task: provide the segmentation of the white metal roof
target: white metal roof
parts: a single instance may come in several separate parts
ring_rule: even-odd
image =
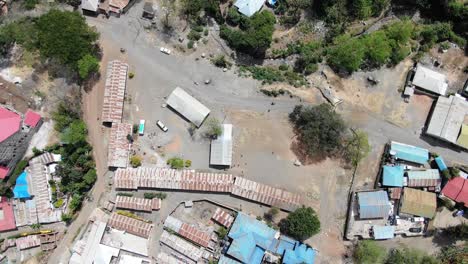
[[[211,146],[210,163],[212,165],[216,165],[231,166],[232,162],[232,124],[223,124],[223,131],[221,136],[211,142]]]
[[[82,9],[90,11],[97,12],[98,8],[98,6],[99,0],[82,0],[82,1],[81,5]]]
[[[237,0],[235,4],[233,4],[237,7],[238,7],[239,12],[249,17],[251,16],[261,9],[265,1],[266,0]]]
[[[439,137],[450,142],[456,143],[460,130],[465,118],[468,114],[468,102],[464,98],[457,96],[451,96],[448,98],[440,96],[438,99],[433,111],[426,133],[433,136]]]
[[[412,82],[412,84],[423,89],[433,92],[440,95],[445,95],[447,90],[448,84],[446,76],[442,74],[429,69],[418,64],[416,72]]]
[[[210,112],[210,110],[189,94],[179,87],[177,87],[169,96],[167,100],[167,104],[172,108],[182,115],[187,119],[198,127],[200,127],[203,122]]]

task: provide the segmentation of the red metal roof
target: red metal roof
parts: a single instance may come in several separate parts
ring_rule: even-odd
[[[117,196],[116,201],[115,203],[117,208],[120,208],[133,210],[150,212],[153,210],[159,210],[160,208],[161,201],[157,198],[149,199],[133,197],[119,196]]]
[[[214,220],[220,224],[228,228],[231,226],[234,220],[234,217],[225,211],[220,208],[217,208],[212,218]]]
[[[102,113],[102,122],[106,122],[121,123],[122,118],[124,103],[126,85],[128,66],[127,64],[117,60],[115,60],[108,63],[106,76],[104,98]]]
[[[461,177],[456,177],[448,182],[442,190],[442,194],[447,197],[457,202],[463,203],[468,206],[468,180],[464,179]]]
[[[12,230],[16,229],[16,227],[14,215],[12,205],[8,202],[6,197],[1,197],[0,208],[0,232],[5,231]]]
[[[128,166],[127,165],[129,154],[131,148],[131,144],[126,136],[132,134],[132,124],[121,123],[117,123],[113,124],[111,129],[108,147],[108,167],[120,167],[124,168]]]
[[[0,179],[4,179],[8,173],[9,172],[9,168],[1,166],[0,167]]]
[[[15,133],[20,129],[21,119],[21,117],[17,114],[2,107],[0,107],[0,142],[4,141],[6,139]]]
[[[204,232],[186,223],[183,223],[181,227],[178,232],[180,235],[195,243],[204,247],[209,247],[210,242],[211,238],[210,234]]]
[[[125,231],[131,234],[139,236],[144,238],[148,238],[150,234],[151,230],[153,226],[152,224],[129,217],[117,214],[118,213],[113,213],[110,218],[108,222],[109,226],[116,229]]]
[[[36,127],[41,118],[41,117],[38,113],[33,111],[30,109],[28,109],[25,115],[24,123],[29,126],[32,127]]]

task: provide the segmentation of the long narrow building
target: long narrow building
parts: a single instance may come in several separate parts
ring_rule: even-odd
[[[127,78],[128,66],[127,64],[118,60],[114,60],[109,62],[107,68],[105,85],[104,98],[101,121],[104,123],[120,123],[122,120],[123,111],[125,94]]]

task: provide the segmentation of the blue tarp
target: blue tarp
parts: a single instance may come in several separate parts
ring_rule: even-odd
[[[440,171],[443,171],[448,169],[448,168],[445,163],[442,157],[438,156],[440,157],[436,157],[435,160],[438,167]]]
[[[373,226],[374,235],[374,239],[378,240],[385,239],[390,239],[394,238],[395,228],[395,226]]]
[[[295,247],[294,250],[286,250],[286,251],[283,257],[283,264],[299,264],[303,263],[308,264],[313,264],[315,259],[316,251],[313,249],[304,244],[297,242]]]
[[[429,151],[426,149],[424,149],[417,147],[405,144],[396,142],[391,142],[391,147],[390,152],[395,155],[396,158],[399,159],[415,163],[421,164],[425,164],[428,162],[429,158]]]
[[[383,166],[383,180],[382,182],[384,186],[403,187],[404,179],[404,167],[402,166]]]
[[[277,0],[269,0],[267,1],[269,5],[274,6],[276,4]]]
[[[17,178],[15,186],[13,190],[14,196],[14,198],[21,199],[30,198],[31,196],[29,193],[29,191],[27,179],[27,174],[24,170]]]
[[[371,192],[360,192],[357,194],[358,198],[359,210],[359,215],[361,219],[384,218],[388,217],[390,209],[388,195],[386,191],[375,191]]]

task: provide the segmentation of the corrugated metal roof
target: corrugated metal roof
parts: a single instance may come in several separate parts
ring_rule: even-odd
[[[444,170],[448,169],[448,168],[445,163],[442,157],[440,156],[439,156],[435,158],[436,163],[438,166],[440,171],[444,171]]]
[[[125,216],[115,213],[113,213],[110,218],[108,222],[109,226],[116,229],[125,231],[131,234],[139,236],[144,238],[148,238],[152,229],[153,225],[130,217]]]
[[[301,263],[310,264],[314,264],[315,262],[315,257],[317,253],[316,250],[313,249],[304,244],[299,244],[299,242],[296,242],[296,245],[294,249],[295,250],[287,249],[283,258],[283,264],[297,264]]]
[[[236,177],[236,178],[232,192],[232,194],[238,196],[261,203],[269,205],[280,208],[285,210],[292,211],[302,206],[302,199],[301,195],[297,194],[291,193],[287,191],[259,183],[240,177]]]
[[[398,188],[400,187],[396,188],[389,188],[388,191],[389,189],[390,198],[394,200],[399,200],[401,196],[402,190],[402,188]]]
[[[217,208],[212,218],[214,220],[218,223],[228,228],[231,226],[234,221],[234,217],[225,211],[220,208]]]
[[[384,167],[383,165],[383,180],[382,182],[384,186],[389,186],[402,187],[404,182],[404,167],[402,166],[389,166],[385,165]]]
[[[395,228],[395,226],[379,226],[375,225],[377,226],[373,226],[374,239],[377,240],[387,239],[391,239],[394,238]]]
[[[360,192],[357,194],[359,207],[359,214],[361,219],[384,218],[388,217],[390,210],[390,206],[387,192],[383,191],[372,191],[368,192]]]
[[[460,134],[457,140],[457,144],[467,149],[468,149],[468,125],[464,124],[463,123]]]
[[[223,132],[221,136],[216,139],[211,141],[210,162],[211,165],[230,166],[232,165],[232,124],[223,124]]]
[[[179,170],[163,168],[148,168],[140,167],[136,168],[118,169],[115,174],[114,181],[116,188],[129,189],[145,188],[168,189],[185,190],[229,193],[231,191],[234,180],[234,176],[230,174],[209,173],[201,172],[196,172],[193,170]]]
[[[183,237],[193,242],[206,248],[210,247],[211,235],[196,228],[172,216],[168,216],[164,223],[164,227],[174,231]]]
[[[428,162],[429,156],[429,151],[426,149],[421,148],[406,144],[392,141],[391,143],[391,147],[390,151],[391,153],[395,153],[395,157],[398,159],[404,160],[420,164],[425,164]]]
[[[61,221],[62,211],[61,209],[56,209],[51,203],[51,199],[49,195],[49,190],[47,176],[46,171],[46,167],[39,163],[34,163],[29,166],[29,168],[31,179],[32,194],[34,195],[34,199],[39,223],[50,223],[57,222]]]
[[[35,247],[40,246],[41,241],[38,235],[31,235],[29,236],[23,237],[16,239],[16,245],[18,249],[19,250],[23,250]]]
[[[238,11],[242,14],[248,17],[252,16],[253,15],[262,8],[263,5],[265,1],[263,0],[237,0],[234,5],[237,7],[238,7]]]
[[[117,60],[109,62],[107,66],[106,78],[105,85],[104,98],[101,121],[104,122],[120,123],[122,119],[126,86],[128,66],[127,64]]]
[[[465,121],[465,116],[468,115],[468,102],[464,98],[457,96],[451,96],[447,98],[445,97],[439,97],[435,106],[432,113],[426,132],[427,134],[443,139],[452,143],[458,144],[457,139],[459,135],[462,125]]]
[[[141,211],[152,212],[152,210],[159,210],[160,203],[160,199],[156,198],[152,199],[139,198],[135,197],[119,196],[116,197],[116,203],[115,201],[116,208],[120,208]]]
[[[160,238],[160,242],[164,244],[183,255],[192,260],[196,262],[200,261],[204,259],[208,260],[212,255],[212,254],[203,249],[192,244],[177,236],[171,234],[164,230]]]
[[[433,219],[436,209],[436,195],[435,193],[423,191],[411,188],[404,188],[402,201],[402,205],[399,212]]]
[[[57,154],[53,154],[49,152],[45,152],[45,153],[33,158],[29,161],[29,164],[41,164],[46,165],[57,162],[61,161],[61,155]]]
[[[466,207],[467,205],[468,207],[468,180],[465,179],[461,177],[455,177],[446,184],[442,190],[441,193],[445,196],[457,202],[464,203]]]
[[[167,104],[172,108],[182,115],[188,120],[194,124],[199,128],[203,122],[210,112],[210,110],[189,94],[179,87],[177,87],[169,96],[167,100]]]
[[[108,148],[108,167],[115,167],[126,168],[127,166],[131,144],[129,140],[127,139],[127,135],[132,135],[132,125],[123,123],[114,123],[111,128],[109,141]]]
[[[440,73],[434,71],[422,66],[418,63],[415,75],[413,79],[412,84],[423,89],[427,90],[440,95],[445,95],[448,86],[448,82],[446,76]]]
[[[81,5],[81,7],[82,9],[94,12],[97,12],[99,3],[99,0],[82,0]]]
[[[408,180],[408,186],[411,187],[423,187],[436,186],[440,185],[441,179],[439,172],[439,170],[435,169],[431,169],[427,170],[422,170],[418,171],[416,170],[412,170],[407,172]]]

